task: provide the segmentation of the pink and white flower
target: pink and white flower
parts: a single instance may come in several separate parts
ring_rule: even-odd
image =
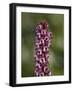
[[[48,29],[48,23],[44,21],[45,22],[40,22],[37,26],[35,32],[35,56],[34,54],[35,58],[35,75],[38,76],[50,76],[51,74],[51,72],[48,67],[48,63],[49,53],[49,49],[51,45],[52,36],[52,32],[49,32]]]

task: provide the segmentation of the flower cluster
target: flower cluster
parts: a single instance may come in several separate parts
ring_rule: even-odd
[[[49,53],[49,48],[51,44],[52,34],[52,32],[48,32],[48,23],[46,22],[41,22],[37,25],[35,33],[35,75],[38,76],[50,76],[51,74],[51,72],[48,67],[48,63]]]

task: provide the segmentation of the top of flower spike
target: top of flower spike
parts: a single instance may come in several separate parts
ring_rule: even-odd
[[[43,30],[48,30],[48,25],[47,21],[42,21],[38,24],[37,29],[41,29],[41,30],[45,29]]]
[[[48,25],[47,21],[43,21],[39,23],[41,24],[39,25],[42,25],[42,29],[48,29]]]

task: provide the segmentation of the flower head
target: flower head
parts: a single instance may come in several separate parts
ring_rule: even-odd
[[[35,34],[35,75],[38,76],[47,76],[51,75],[51,73],[48,67],[48,61],[49,53],[49,49],[48,48],[50,47],[51,43],[52,36],[52,32],[49,32],[48,29],[48,23],[45,21],[40,22],[36,27]]]

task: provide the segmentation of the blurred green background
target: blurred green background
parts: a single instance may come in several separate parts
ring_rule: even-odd
[[[21,73],[22,77],[30,77],[34,76],[34,71],[35,67],[34,62],[34,44],[35,34],[34,36],[35,29],[37,24],[44,20],[46,20],[48,23],[50,27],[50,28],[49,32],[50,30],[53,34],[52,45],[50,48],[49,59],[48,58],[49,62],[48,66],[52,72],[52,75],[64,75],[64,15],[62,14],[52,14],[36,13],[30,13],[22,12],[21,15],[21,23],[22,27],[21,25],[22,35],[21,34],[22,38],[22,42],[21,45],[22,43],[21,47],[22,49],[21,53],[22,51],[21,64],[22,64],[21,66],[21,70],[22,72]]]

